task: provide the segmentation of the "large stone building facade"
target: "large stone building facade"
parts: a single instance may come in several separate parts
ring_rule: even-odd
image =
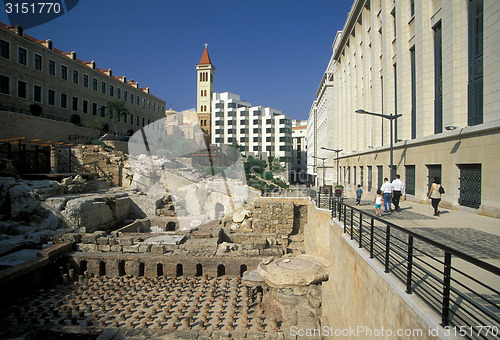
[[[307,130],[307,120],[292,120],[292,162],[290,174],[289,179],[291,183],[307,183],[307,144],[306,140]]]
[[[8,26],[0,23],[0,110],[8,114],[12,123],[12,114],[19,115],[21,123],[23,114],[30,114],[30,106],[35,103],[42,108],[37,116],[54,121],[71,122],[85,126],[89,121],[99,117],[105,118],[109,124],[111,133],[117,131],[119,135],[125,136],[128,130],[137,130],[165,116],[165,102],[151,94],[148,87],[139,87],[139,83],[124,76],[114,76],[111,69],[99,69],[94,61],[83,61],[77,58],[76,51],[64,52],[54,47],[50,39],[38,40],[24,33],[21,26]],[[107,113],[108,102],[123,101],[125,107],[129,112],[126,116],[120,117],[119,121],[109,121]],[[23,136],[34,138],[43,138],[36,129],[28,131],[24,129]],[[69,135],[62,129],[58,139],[67,140]],[[2,131],[4,139],[9,131]],[[77,138],[90,136],[73,136]],[[82,134],[89,131],[82,130]]]
[[[354,112],[361,109],[374,113],[402,115],[394,120],[394,166],[405,182],[407,198],[417,201],[426,201],[429,184],[435,176],[441,177],[447,193],[442,197],[443,207],[466,209],[500,217],[499,185],[496,180],[500,172],[500,114],[498,110],[500,103],[500,59],[497,54],[500,43],[500,2],[493,0],[465,0],[452,2],[421,0],[396,1],[388,0],[355,0],[343,29],[335,38],[332,59],[332,107],[327,109],[329,130],[326,146],[341,149],[339,179],[349,193],[359,183],[371,196],[385,178],[390,176],[390,119]],[[319,140],[315,150],[320,157],[327,157],[327,165],[336,173],[336,154],[322,149]],[[322,120],[315,117],[318,126]]]
[[[242,147],[242,152],[248,155],[264,156],[262,158],[273,157],[278,158],[284,167],[289,169],[292,159],[292,125],[290,117],[284,114],[279,110],[268,107],[258,106],[253,106],[249,103],[241,100],[239,95],[227,92],[222,93],[214,93],[214,98],[212,102],[212,143],[219,145],[237,143]]]

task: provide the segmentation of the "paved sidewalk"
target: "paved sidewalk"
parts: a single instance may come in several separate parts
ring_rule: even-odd
[[[433,207],[429,204],[422,204],[406,200],[400,202],[401,212],[382,213],[382,219],[386,220],[444,244],[468,254],[483,259],[490,259],[490,263],[500,266],[500,219],[483,216],[470,212],[458,210],[452,210],[440,208],[440,216],[433,216]],[[356,207],[369,213],[374,215],[374,207],[373,200],[366,199],[361,201],[361,205]],[[347,198],[343,200],[350,205],[355,205],[355,199]]]

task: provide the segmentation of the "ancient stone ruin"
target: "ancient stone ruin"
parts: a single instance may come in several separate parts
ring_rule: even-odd
[[[69,337],[73,334],[109,338],[141,334],[145,338],[171,335],[182,338],[236,338],[285,337],[284,330],[292,325],[317,326],[321,324],[321,282],[328,279],[322,263],[316,259],[303,257],[303,229],[307,219],[307,201],[264,198],[250,188],[239,186],[239,179],[211,178],[159,156],[130,158],[125,155],[110,154],[101,147],[85,146],[74,152],[80,158],[80,165],[102,170],[56,180],[24,180],[14,177],[0,177],[0,286],[6,294],[2,308],[1,338],[45,338],[53,336]],[[132,171],[132,162],[144,169],[140,176]],[[167,182],[165,168],[171,178]]]

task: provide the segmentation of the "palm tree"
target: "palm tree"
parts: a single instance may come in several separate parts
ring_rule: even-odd
[[[125,102],[120,100],[114,100],[116,101],[112,101],[108,102],[107,113],[109,119],[113,120],[114,124],[115,132],[116,139],[118,139],[118,121],[123,117],[127,116],[129,113],[128,109],[125,106]]]

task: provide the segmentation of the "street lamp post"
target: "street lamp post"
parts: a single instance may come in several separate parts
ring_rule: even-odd
[[[325,157],[321,157],[313,156],[311,157],[316,158],[322,160],[323,164],[323,180],[322,178],[323,185],[323,189],[325,186],[325,163],[324,163],[327,158]]]
[[[339,184],[339,153],[344,150],[340,149],[332,149],[324,147],[321,147],[322,150],[326,150],[336,152],[337,170],[337,187]]]
[[[366,111],[363,109],[359,109],[354,112],[361,114],[366,114],[380,117],[391,120],[390,121],[390,178],[391,180],[394,178],[393,159],[393,121],[397,119],[399,117],[403,115],[401,114],[393,114],[391,113],[390,115],[377,113],[370,112]]]

